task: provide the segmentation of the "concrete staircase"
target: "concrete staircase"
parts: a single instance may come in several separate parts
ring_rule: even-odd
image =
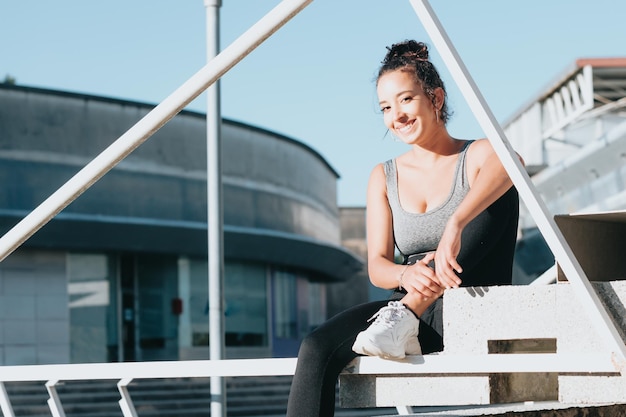
[[[603,341],[599,336],[568,282],[549,285],[461,288],[447,291],[444,297],[444,352],[436,356],[440,363],[453,362],[457,357],[473,361],[480,366],[481,361],[487,361],[491,354],[559,354],[584,355],[597,353],[609,356]],[[352,373],[351,369],[364,369],[359,363],[371,363],[373,358],[358,358],[341,377],[340,399],[344,407],[441,406],[480,405],[533,402],[554,402],[564,404],[605,404],[626,403],[626,378],[616,370],[591,373],[528,372],[493,374],[487,372],[467,374],[448,374],[435,372],[430,374],[411,374],[411,363],[385,365],[399,370],[393,375]],[[626,281],[594,282],[594,288],[622,333],[626,332]],[[426,365],[430,355],[425,355]]]

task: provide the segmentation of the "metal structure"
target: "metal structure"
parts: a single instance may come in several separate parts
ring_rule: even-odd
[[[523,154],[529,171],[533,174],[533,183],[551,212],[575,214],[614,211],[626,208],[626,186],[621,178],[626,154],[626,59],[622,58],[580,58],[558,78],[555,83],[503,124],[507,138],[518,151]],[[531,214],[521,211],[520,216],[520,227],[529,230],[534,226]]]
[[[279,376],[294,375],[297,358],[266,358],[259,359],[175,361],[49,365],[3,366],[0,375],[0,406],[4,417],[15,417],[10,400],[5,388],[5,382],[45,381],[49,397],[48,404],[54,417],[65,417],[56,386],[64,381],[97,380],[116,380],[121,399],[119,403],[124,417],[138,417],[128,387],[133,380],[171,378],[234,377],[257,376]],[[374,357],[360,357],[358,374],[403,374],[430,375],[434,374],[449,375],[466,375],[492,373],[516,373],[555,372],[567,374],[594,373],[615,373],[615,365],[610,356],[602,354],[492,354],[481,356],[479,362],[476,355],[438,355],[412,356],[401,362],[389,361]],[[397,409],[402,414],[410,413],[410,407],[401,406]]]
[[[209,339],[209,359],[214,360],[220,360],[224,358],[224,319],[223,308],[224,304],[223,285],[224,276],[223,233],[223,204],[221,132],[220,83],[218,79],[207,90],[207,111],[206,115],[207,133],[207,206],[208,277]],[[220,14],[221,0],[204,0],[206,11],[207,51],[207,60],[209,61],[218,55],[220,47]],[[212,376],[210,385],[211,403],[211,416],[220,417],[226,417],[226,389],[224,379],[218,376]]]
[[[178,113],[189,103],[213,84],[232,67],[311,2],[313,0],[283,0],[281,3],[205,66],[41,204],[0,239],[0,260],[2,260]],[[430,6],[425,0],[410,0],[414,8],[471,108],[534,218],[548,244],[572,285],[595,326],[620,363],[626,359],[626,346],[564,238],[535,190],[525,170],[463,64]],[[59,381],[77,379],[120,379],[118,386],[122,397],[120,403],[126,417],[136,417],[127,387],[133,378],[193,377],[206,376],[292,375],[296,359],[263,359],[243,361],[216,360],[195,361],[25,366],[17,367],[4,367],[0,380],[0,405],[5,416],[14,416],[3,382],[48,380],[47,386],[50,397],[49,405],[54,416],[63,417],[64,413],[55,388]],[[617,368],[608,356],[597,358],[567,358],[557,355],[524,357],[524,368],[514,364],[519,355],[508,355],[499,363],[498,355],[490,355],[489,359],[476,363],[466,358],[456,361],[444,356],[416,359],[418,364],[432,363],[437,366],[425,366],[412,372],[467,373],[496,371],[507,372],[549,371],[555,367],[565,372],[608,372]],[[205,5],[219,5],[219,0],[206,0]],[[219,151],[212,150],[212,157],[219,156]],[[221,356],[221,351],[212,351],[212,355]],[[215,409],[222,413],[221,404],[217,404]],[[219,396],[221,392],[212,390],[212,394]],[[219,200],[219,192],[211,198]],[[221,216],[220,208],[213,215]],[[468,369],[466,364],[472,364],[473,368]],[[219,169],[219,160],[214,165]],[[221,316],[221,311],[214,311]]]

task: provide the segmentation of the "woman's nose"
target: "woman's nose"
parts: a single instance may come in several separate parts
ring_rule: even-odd
[[[395,121],[401,121],[406,118],[406,116],[405,112],[401,111],[403,110],[399,108],[395,109],[394,110],[393,117]]]

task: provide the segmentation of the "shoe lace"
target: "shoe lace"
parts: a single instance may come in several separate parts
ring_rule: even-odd
[[[387,306],[383,307],[374,314],[368,321],[369,322],[375,319],[374,323],[371,325],[379,325],[384,326],[388,328],[392,328],[403,317],[407,314],[406,309],[402,303],[398,302],[390,302]]]

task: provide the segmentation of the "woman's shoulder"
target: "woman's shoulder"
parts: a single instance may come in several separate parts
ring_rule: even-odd
[[[467,140],[468,144],[468,152],[470,151],[474,153],[478,153],[488,151],[492,151],[493,149],[490,142],[487,138],[481,138],[479,139],[475,139]]]
[[[373,196],[386,196],[387,188],[387,176],[385,168],[385,162],[375,165],[370,174],[369,180],[367,185],[368,205],[372,203],[369,202]]]
[[[411,157],[411,153],[409,152],[404,153],[389,159],[374,166],[370,174],[370,178],[375,177],[379,179],[384,179],[388,176],[394,176],[397,171],[398,167],[403,165],[407,163],[406,160]]]
[[[387,188],[387,183],[395,178],[396,166],[396,159],[389,159],[374,166],[371,171],[368,184],[370,188],[385,189]]]
[[[393,160],[387,160],[387,161],[376,164],[371,171],[370,176],[370,180],[384,180],[386,176],[386,172],[389,170],[389,166],[393,164]]]
[[[488,139],[484,138],[473,140],[468,141],[467,150],[468,159],[473,162],[480,164],[489,156],[494,153],[494,149]]]
[[[472,141],[467,151],[468,153],[468,157],[475,165],[482,166],[482,163],[488,158],[497,153],[488,139],[485,138]],[[520,155],[516,153],[522,165],[525,165],[525,161]]]
[[[381,175],[383,176],[390,172],[395,168],[396,164],[396,159],[392,158],[378,164],[374,166],[371,172],[371,175]]]

